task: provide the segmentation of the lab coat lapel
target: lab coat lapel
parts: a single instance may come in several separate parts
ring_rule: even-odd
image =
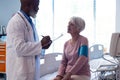
[[[35,40],[34,39],[33,30],[31,24],[29,22],[21,12],[19,11],[18,13],[24,21],[26,25],[26,31],[28,31],[31,35],[32,36],[31,39],[34,43]]]

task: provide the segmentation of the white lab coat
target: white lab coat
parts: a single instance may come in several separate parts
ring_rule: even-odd
[[[34,42],[34,39],[33,32],[32,28],[30,24],[27,20],[23,15],[21,12],[19,12],[15,14],[11,19],[8,24],[7,29],[7,37],[6,44],[7,42],[6,48],[7,52],[6,50],[6,66],[7,80],[34,80],[35,78],[35,55],[40,55],[40,51],[42,50],[41,42]]]

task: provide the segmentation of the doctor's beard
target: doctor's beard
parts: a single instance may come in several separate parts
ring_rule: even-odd
[[[38,14],[33,10],[32,9],[29,13],[32,18],[36,18],[36,14]]]

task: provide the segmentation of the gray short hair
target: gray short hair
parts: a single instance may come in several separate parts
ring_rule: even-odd
[[[70,21],[72,21],[80,30],[80,32],[84,30],[85,26],[85,21],[80,17],[72,16],[74,17],[71,17]]]

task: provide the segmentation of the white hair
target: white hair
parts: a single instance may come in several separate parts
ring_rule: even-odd
[[[71,20],[76,26],[76,28],[77,26],[79,30],[80,28],[80,32],[84,30],[85,26],[85,22],[81,17],[77,17],[73,16],[72,18],[71,16]]]

